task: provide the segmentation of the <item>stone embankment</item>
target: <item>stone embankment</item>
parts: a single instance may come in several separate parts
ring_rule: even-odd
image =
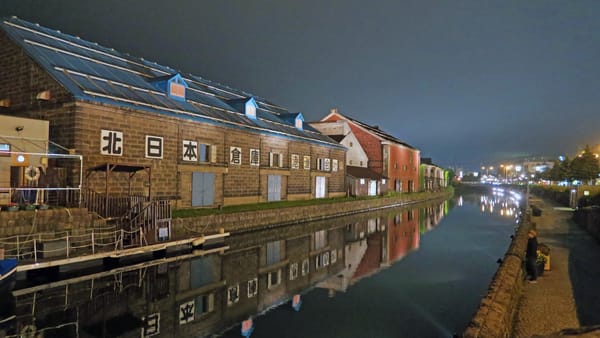
[[[600,337],[600,295],[597,291],[600,272],[600,245],[591,235],[597,236],[600,226],[600,218],[595,208],[573,211],[548,200],[533,199],[529,201],[538,209],[537,213],[523,223],[513,238],[513,242],[491,284],[488,293],[481,303],[469,326],[462,335],[466,337],[529,337],[544,338],[569,336],[574,337]],[[547,245],[550,249],[550,271],[545,271],[536,284],[525,283],[522,263],[527,240],[527,232],[529,228],[536,228],[538,235],[538,241]]]
[[[498,337],[510,337],[512,330],[514,317],[517,310],[520,297],[523,286],[524,274],[523,267],[524,255],[527,244],[527,232],[531,226],[529,214],[527,214],[514,236],[510,246],[501,263],[489,287],[487,295],[483,298],[477,311],[463,335],[465,337],[472,338],[479,337],[483,338]]]

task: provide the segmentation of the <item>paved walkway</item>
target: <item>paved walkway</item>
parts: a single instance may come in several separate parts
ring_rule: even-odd
[[[523,293],[514,328],[513,337],[552,336],[565,328],[578,328],[582,326],[591,326],[600,324],[600,244],[572,220],[572,212],[565,210],[550,202],[532,198],[530,203],[539,207],[543,210],[541,216],[532,218],[538,233],[538,242],[547,244],[551,247],[550,255],[551,271],[545,271],[536,284],[525,283]]]

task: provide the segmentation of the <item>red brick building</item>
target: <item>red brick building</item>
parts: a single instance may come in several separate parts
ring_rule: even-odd
[[[368,158],[367,168],[383,177],[382,183],[385,187],[382,191],[414,192],[418,190],[419,181],[420,151],[406,143],[374,126],[371,126],[343,115],[336,109],[332,109],[329,115],[326,116],[317,123],[322,124],[325,122],[336,122],[342,120],[347,121],[349,126]]]
[[[50,140],[71,149],[83,156],[83,189],[97,197],[141,195],[147,198],[169,200],[177,207],[208,207],[269,201],[345,196],[345,148],[304,123],[302,114],[288,112],[285,108],[242,91],[117,51],[13,17],[0,21],[0,114],[49,120]],[[80,182],[77,176],[70,181]]]

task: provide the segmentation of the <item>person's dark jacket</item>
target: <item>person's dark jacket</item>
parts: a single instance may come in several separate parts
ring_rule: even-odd
[[[526,257],[529,258],[537,258],[537,250],[538,246],[537,237],[532,237],[534,238],[528,238],[526,253]]]

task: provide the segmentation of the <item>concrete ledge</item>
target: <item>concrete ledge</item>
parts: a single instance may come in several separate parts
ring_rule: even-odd
[[[523,265],[527,242],[527,234],[530,227],[530,222],[524,221],[517,231],[505,256],[489,287],[487,295],[483,299],[478,309],[462,336],[468,338],[477,337],[510,337],[513,327],[513,320],[516,313],[523,285],[524,276]]]

